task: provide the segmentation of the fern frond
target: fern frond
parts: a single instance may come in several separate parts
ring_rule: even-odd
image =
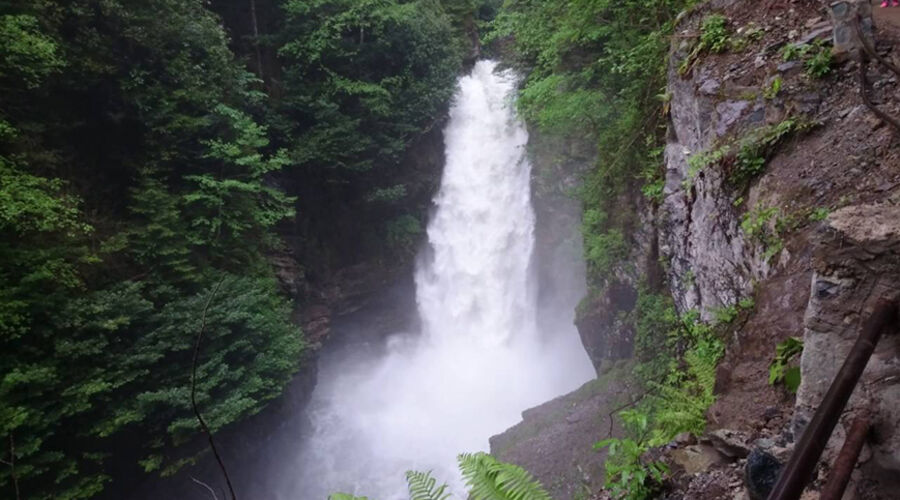
[[[328,500],[368,500],[368,497],[357,497],[349,494],[343,493],[336,493],[329,495]]]
[[[448,487],[445,483],[439,487],[436,486],[436,481],[429,472],[410,471],[406,471],[406,477],[411,500],[444,500],[450,497]]]
[[[488,454],[480,452],[473,454],[461,454],[458,458],[463,477],[470,488],[470,499],[475,500],[551,500],[549,494],[543,489],[542,485],[525,470],[515,465],[501,462]]]

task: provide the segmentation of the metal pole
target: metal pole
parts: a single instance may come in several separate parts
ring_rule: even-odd
[[[767,500],[798,500],[805,486],[811,477],[812,473],[843,410],[862,374],[882,333],[890,323],[895,323],[897,315],[897,305],[895,301],[880,299],[870,317],[866,321],[860,334],[811,421],[806,428],[791,457],[779,476],[777,482]]]
[[[820,500],[841,500],[866,439],[870,423],[867,415],[860,415],[853,421],[844,443],[834,463],[828,480],[820,496]]]

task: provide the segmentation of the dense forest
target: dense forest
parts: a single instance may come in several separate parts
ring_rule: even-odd
[[[196,398],[213,432],[255,413],[280,392],[297,368],[305,348],[303,333],[291,321],[291,300],[280,290],[268,257],[290,252],[308,273],[323,275],[364,255],[405,256],[421,231],[425,211],[408,205],[400,158],[410,143],[440,120],[471,44],[469,36],[479,12],[492,9],[472,1],[322,0],[139,0],[17,0],[0,2],[0,384],[0,433],[2,440],[0,490],[25,498],[91,498],[116,475],[136,468],[169,474],[195,458],[199,428],[191,411],[191,369],[195,337],[203,329],[203,347],[197,363]]]

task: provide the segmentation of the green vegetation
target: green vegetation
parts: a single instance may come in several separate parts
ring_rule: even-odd
[[[791,337],[776,345],[776,353],[769,369],[769,384],[772,385],[782,383],[789,392],[796,393],[801,381],[801,374],[800,367],[791,362],[798,358],[803,349],[803,341],[795,337]]]
[[[770,100],[775,99],[779,93],[782,87],[783,83],[783,78],[779,75],[773,79],[763,93],[765,99]]]
[[[811,210],[807,218],[812,222],[817,222],[825,220],[831,212],[831,209],[827,207],[818,207]]]
[[[783,236],[786,225],[786,221],[778,207],[764,207],[757,205],[742,216],[741,228],[746,236],[763,247],[765,260],[769,260],[783,249],[784,245]]]
[[[605,486],[615,499],[640,500],[652,497],[658,490],[667,471],[665,464],[655,461],[644,461],[642,457],[650,449],[648,418],[644,412],[626,410],[619,413],[628,435],[634,438],[611,438],[595,443],[594,449],[608,448],[608,456],[605,463],[606,479]]]
[[[636,212],[622,203],[629,203],[625,193],[642,190],[655,202],[661,199],[663,186],[662,147],[664,143],[666,98],[664,93],[669,36],[673,31],[674,21],[679,12],[693,4],[693,0],[603,1],[540,2],[531,0],[507,0],[485,41],[509,40],[516,65],[528,71],[518,102],[521,115],[544,134],[563,136],[596,145],[596,166],[587,175],[580,193],[586,207],[598,211],[585,219],[584,232],[592,270],[591,285],[596,288],[602,286],[606,272],[624,256]]]
[[[831,211],[829,207],[808,207],[789,210],[783,210],[776,206],[764,206],[759,203],[742,215],[741,229],[750,240],[760,245],[764,250],[764,257],[767,261],[779,253],[784,248],[784,237],[808,223],[821,221],[828,217]]]
[[[0,443],[0,459],[15,467],[0,467],[0,491],[20,490],[22,498],[84,499],[98,495],[116,472],[129,476],[143,470],[167,475],[196,460],[203,447],[190,404],[191,358],[202,311],[214,288],[220,286],[205,315],[205,331],[197,366],[197,402],[214,432],[260,411],[297,371],[305,344],[301,331],[290,322],[291,302],[282,295],[267,256],[288,251],[279,234],[290,234],[292,249],[309,275],[327,276],[333,268],[371,256],[407,258],[419,237],[425,210],[408,199],[414,187],[400,163],[411,144],[432,128],[451,96],[466,44],[459,30],[485,2],[421,0],[281,0],[258,3],[260,17],[271,20],[248,45],[245,38],[230,40],[225,32],[246,29],[245,2],[190,0],[15,0],[0,3],[0,240]]]
[[[782,56],[785,61],[791,61],[798,60],[803,61],[804,67],[807,75],[812,78],[822,78],[831,73],[834,62],[832,51],[825,41],[821,40],[817,40],[809,44],[788,44],[782,50]]]
[[[469,489],[465,498],[472,500],[550,500],[549,494],[544,490],[543,486],[526,471],[517,465],[501,462],[486,453],[480,452],[473,454],[465,453],[458,456],[459,467]],[[436,479],[427,472],[407,471],[406,476],[411,500],[444,500],[451,496],[446,485],[437,486]],[[330,495],[329,500],[365,500],[366,497],[357,497],[339,493]]]
[[[742,312],[752,310],[755,306],[754,298],[746,297],[741,299],[735,304],[718,308],[711,310],[715,324],[726,324],[731,323],[740,316]]]
[[[699,38],[692,50],[679,66],[679,73],[683,75],[688,74],[693,68],[703,54],[712,53],[721,53],[727,50],[731,45],[731,39],[729,31],[727,27],[728,20],[724,16],[717,14],[712,14],[707,16],[701,21]]]
[[[607,487],[618,498],[637,500],[649,498],[657,491],[665,471],[661,464],[645,461],[642,456],[650,448],[668,443],[680,433],[687,432],[698,435],[704,431],[706,423],[705,413],[715,400],[713,390],[718,361],[724,353],[723,330],[738,317],[754,307],[754,301],[748,297],[714,312],[715,321],[708,323],[701,320],[698,312],[692,310],[679,315],[670,297],[652,292],[644,286],[639,292],[636,308],[635,331],[635,354],[640,363],[634,370],[647,390],[646,395],[634,409],[619,412],[628,436],[621,439],[608,439],[597,443],[596,448],[609,447],[609,457],[606,463]]]
[[[450,497],[450,493],[446,484],[438,486],[435,479],[429,473],[425,473],[416,471],[407,471],[406,475],[410,496],[410,500],[444,500]]]
[[[479,452],[474,454],[463,454],[459,456],[460,469],[469,489],[468,497],[473,500],[550,500],[550,496],[544,490],[541,484],[522,468],[515,465],[501,462],[488,454]]]
[[[616,228],[608,229],[608,215],[600,209],[586,209],[583,216],[582,230],[584,241],[584,253],[590,275],[596,279],[606,275],[612,270],[613,266],[627,255],[627,247],[622,230]]]
[[[703,169],[715,164],[722,165],[725,169],[729,184],[739,190],[745,189],[749,183],[764,171],[768,161],[777,151],[779,146],[796,134],[806,131],[814,127],[814,123],[798,118],[788,118],[778,123],[753,129],[736,139],[728,141],[724,144],[711,150],[698,152],[688,158],[688,176],[685,182],[688,186]]]

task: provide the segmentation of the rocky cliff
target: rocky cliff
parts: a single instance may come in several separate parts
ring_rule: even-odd
[[[894,250],[900,241],[895,203],[900,199],[900,174],[894,128],[868,108],[861,96],[863,89],[878,108],[896,117],[900,107],[892,94],[899,76],[874,63],[861,72],[849,53],[841,57],[847,25],[834,26],[832,16],[823,3],[808,1],[758,3],[734,0],[711,1],[681,17],[671,47],[667,93],[669,125],[665,153],[665,190],[656,206],[635,192],[621,204],[642,214],[630,238],[628,255],[602,290],[582,303],[577,327],[596,366],[633,355],[634,322],[629,320],[641,281],[656,280],[672,296],[679,312],[697,311],[704,320],[748,297],[756,304],[743,321],[726,329],[726,351],[716,379],[716,402],[707,413],[707,436],[672,444],[663,455],[674,471],[669,487],[672,498],[753,498],[743,479],[748,453],[765,451],[784,461],[858,333],[858,326],[880,296],[896,297],[900,266]],[[863,407],[873,415],[874,428],[850,488],[858,498],[889,498],[896,490],[898,409],[898,352],[895,338],[883,340],[847,411],[847,418]],[[798,396],[768,381],[777,345],[792,336],[804,340]],[[725,17],[730,40],[729,49],[717,54],[695,52],[703,20],[712,14]],[[898,29],[876,11],[874,36],[880,56],[894,59]],[[820,73],[808,53],[830,45],[838,37],[837,57]],[[829,465],[846,432],[840,424],[822,462]],[[823,464],[811,488],[814,495],[829,469]],[[792,60],[786,55],[796,48],[805,52]]]

